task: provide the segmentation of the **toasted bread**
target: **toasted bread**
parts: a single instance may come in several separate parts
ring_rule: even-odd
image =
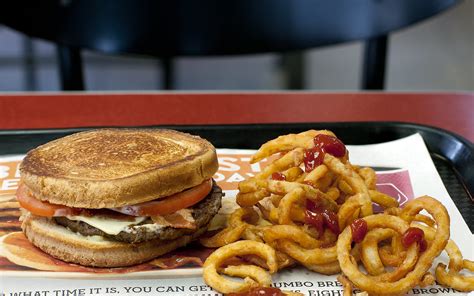
[[[209,142],[199,137],[171,130],[157,129],[102,129],[77,133],[48,143],[29,152],[20,166],[22,180],[38,199],[52,203],[81,208],[111,208],[140,203],[168,196],[199,184],[212,177],[217,170],[218,164],[215,149]]]
[[[24,218],[22,226],[24,232],[29,241],[42,250],[54,257],[67,262],[74,263],[86,266],[101,267],[121,267],[133,265],[148,261],[185,245],[201,235],[207,229],[207,225],[203,227],[191,234],[183,236],[173,240],[154,240],[136,244],[132,244],[91,237],[86,237],[73,232],[66,228],[55,223],[51,219],[27,214]]]

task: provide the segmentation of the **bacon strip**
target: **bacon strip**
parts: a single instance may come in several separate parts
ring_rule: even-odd
[[[192,210],[188,209],[181,209],[175,213],[163,216],[155,216],[151,217],[154,223],[165,226],[169,226],[175,228],[195,229],[198,228],[192,215]]]

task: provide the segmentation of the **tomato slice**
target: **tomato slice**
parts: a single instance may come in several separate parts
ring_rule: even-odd
[[[172,214],[181,209],[189,207],[197,203],[206,197],[212,189],[212,178],[194,187],[184,191],[159,200],[155,200],[139,204],[109,209],[114,211],[133,216],[151,216]],[[35,198],[24,184],[21,184],[18,189],[16,195],[21,206],[33,214],[38,216],[51,217],[74,215],[79,215],[84,209],[70,207],[54,204],[44,201]]]
[[[112,210],[120,212],[124,214],[135,216],[145,216],[166,215],[174,213],[181,209],[189,207],[197,203],[206,197],[212,189],[212,178],[194,187],[167,197],[163,199],[155,200],[138,204],[115,208],[110,209]]]
[[[20,206],[31,212],[33,215],[48,217],[59,216],[74,215],[78,213],[79,209],[77,209],[61,205],[53,204],[35,198],[28,189],[26,185],[20,184],[19,188],[17,189],[16,196]]]

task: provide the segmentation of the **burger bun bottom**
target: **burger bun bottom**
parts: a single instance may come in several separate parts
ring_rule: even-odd
[[[120,267],[129,266],[145,262],[169,252],[180,247],[184,246],[204,233],[207,229],[207,225],[199,229],[192,234],[186,235],[173,240],[153,240],[135,244],[121,242],[104,239],[101,237],[88,237],[71,231],[67,228],[59,225],[50,219],[33,215],[29,213],[23,216],[22,229],[29,241],[46,253],[54,257],[67,262],[74,263],[85,266],[100,267]]]

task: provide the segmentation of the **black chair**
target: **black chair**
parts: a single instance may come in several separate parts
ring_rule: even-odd
[[[383,89],[387,46],[389,33],[434,15],[456,4],[460,0],[366,0],[358,1],[336,0],[173,0],[166,1],[157,0],[18,0],[3,2],[0,11],[0,22],[29,36],[41,38],[57,43],[62,86],[64,90],[84,90],[81,54],[81,48],[111,54],[133,54],[150,56],[162,59],[166,75],[164,82],[166,88],[172,88],[172,75],[171,58],[178,56],[204,56],[296,51],[355,40],[365,40],[362,89]],[[290,80],[289,89],[302,87],[301,71],[295,71],[296,79]],[[302,69],[302,59],[295,58],[289,69]]]

